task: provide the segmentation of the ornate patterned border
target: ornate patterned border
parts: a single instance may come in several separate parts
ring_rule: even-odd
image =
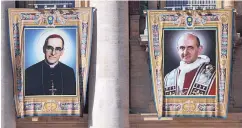
[[[158,114],[159,118],[163,116],[173,116],[177,117],[184,116],[192,116],[194,115],[202,117],[227,117],[228,93],[230,77],[231,53],[230,51],[232,47],[232,28],[232,10],[228,10],[206,11],[195,11],[189,10],[187,11],[181,11],[177,12],[171,11],[148,11],[148,16],[149,36],[149,43],[150,63],[151,65],[154,96],[155,104]],[[209,98],[203,97],[196,98],[187,96],[186,98],[180,98],[176,96],[171,98],[164,97],[163,91],[163,71],[162,67],[163,63],[163,49],[162,40],[163,29],[167,27],[168,28],[176,28],[193,29],[196,27],[214,27],[218,28],[219,33],[218,38],[218,46],[216,46],[220,49],[216,53],[218,60],[217,75],[218,79],[217,86],[217,95],[213,98]]]
[[[61,10],[62,14],[59,10],[45,10],[41,12],[36,10],[30,9],[9,9],[10,40],[11,51],[13,72],[14,78],[14,87],[15,103],[16,107],[17,117],[34,116],[38,116],[47,115],[51,116],[58,115],[82,115],[82,109],[85,102],[88,76],[89,67],[90,63],[89,62],[91,52],[91,35],[93,8],[79,8],[74,10],[66,9]],[[24,42],[22,41],[23,31],[23,26],[40,26],[51,27],[55,28],[57,26],[74,26],[78,25],[78,29],[80,36],[78,39],[79,41],[77,49],[79,51],[77,56],[78,60],[79,70],[79,84],[80,89],[78,92],[77,96],[68,97],[62,96],[58,96],[50,97],[46,98],[46,96],[24,97],[23,80],[23,57],[23,47]]]

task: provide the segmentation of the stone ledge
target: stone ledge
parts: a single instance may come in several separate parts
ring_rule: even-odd
[[[173,122],[186,123],[197,122],[197,123],[201,122],[206,123],[217,123],[221,122],[226,123],[224,122],[231,123],[242,123],[242,113],[238,113],[240,112],[236,113],[229,113],[227,119],[215,118],[175,118],[165,117],[160,119],[162,120],[158,120],[156,113],[152,113],[136,114],[130,114],[130,122],[142,121],[145,122],[149,121],[156,122],[161,122],[165,121],[165,122],[169,121]],[[146,120],[148,119],[154,119],[152,120]]]
[[[52,117],[50,116],[46,117],[48,116],[39,117],[35,117],[33,118],[38,118],[37,121],[32,121],[32,117],[21,118],[17,119],[16,120],[17,123],[22,123],[20,124],[25,123],[87,123],[88,119],[88,115],[86,114],[84,114],[83,117],[75,116],[58,116]]]
[[[229,113],[227,119],[211,118],[175,118],[165,117],[160,119],[162,120],[158,120],[156,113],[149,113],[133,114],[129,114],[129,117],[130,123],[134,123],[137,122],[142,123],[161,122],[165,121],[165,122],[169,121],[179,123],[195,123],[193,122],[202,123],[221,123],[219,122],[226,123],[241,123],[242,125],[242,113],[240,112],[236,113]],[[17,119],[17,124],[24,124],[28,123],[28,124],[32,123],[39,124],[45,123],[46,124],[50,123],[52,124],[56,123],[67,124],[74,124],[72,123],[84,124],[88,123],[88,115],[86,114],[85,113],[83,117],[39,117],[38,121],[32,121],[32,117],[28,117],[21,119]]]
[[[133,20],[139,20],[140,19],[140,15],[130,15],[130,19]]]
[[[140,44],[141,46],[145,46],[148,45],[148,35],[142,34],[140,34]]]

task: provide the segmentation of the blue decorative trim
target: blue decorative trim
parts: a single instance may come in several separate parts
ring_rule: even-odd
[[[150,58],[149,66],[151,73],[152,88],[153,94],[154,105],[155,103],[154,107],[155,106],[156,113],[158,113],[157,103],[156,102],[156,97],[155,99],[156,95],[155,96],[156,93],[154,87],[155,86],[153,80],[154,79],[153,76],[152,64],[152,60]],[[150,24],[149,19],[150,21],[149,16],[147,16],[149,12],[147,10],[146,13],[147,11],[146,19],[147,25],[148,23],[147,28],[148,32],[146,33],[148,33],[148,37],[150,37],[149,30],[150,30],[149,25]],[[153,46],[150,46],[151,42],[150,44],[150,38],[148,38],[148,44],[149,58],[151,57],[151,49],[149,49]],[[162,116],[163,115],[159,116],[158,114],[158,118],[159,120]]]

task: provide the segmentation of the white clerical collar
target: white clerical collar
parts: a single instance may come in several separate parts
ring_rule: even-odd
[[[45,63],[51,67],[49,68],[54,68],[59,62],[58,60],[56,63],[52,64],[51,65],[46,62],[46,61],[45,59]]]
[[[192,63],[188,64],[183,61],[180,61],[180,65],[179,68],[180,70],[184,70],[184,71],[188,72],[198,67],[202,64],[205,63],[209,63],[210,61],[209,57],[208,57],[205,55],[199,55],[197,59],[197,60]]]
[[[182,91],[183,89],[185,77],[186,73],[187,73],[197,68],[204,63],[209,63],[210,61],[209,57],[208,57],[204,55],[199,55],[197,60],[194,62],[190,64],[186,64],[185,62],[181,61],[180,64],[179,68],[180,72],[178,77],[177,84],[179,88],[179,91]]]

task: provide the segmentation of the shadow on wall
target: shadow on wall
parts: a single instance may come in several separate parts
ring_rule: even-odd
[[[140,21],[139,26],[139,30],[140,34],[144,34],[144,32],[146,24],[146,20],[145,16],[141,15],[140,18],[139,23]]]

